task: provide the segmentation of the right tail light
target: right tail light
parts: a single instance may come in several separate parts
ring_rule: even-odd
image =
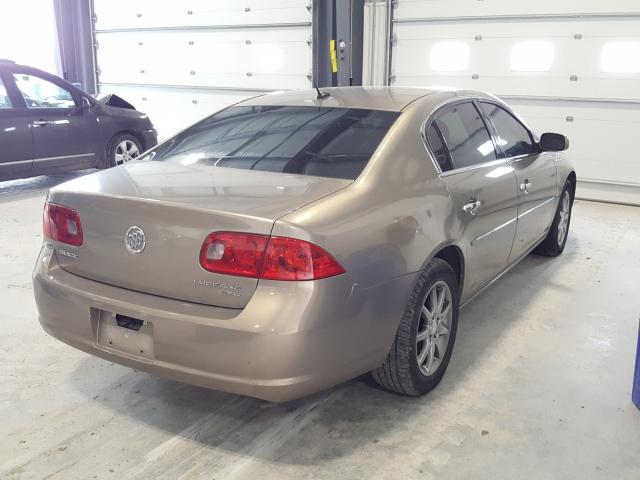
[[[274,280],[289,281],[315,280],[329,277],[344,273],[344,269],[332,256],[319,246],[303,240],[293,238],[230,232],[215,232],[207,235],[200,252],[200,264],[204,270],[217,273]]]

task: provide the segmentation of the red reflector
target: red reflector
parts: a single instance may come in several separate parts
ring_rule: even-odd
[[[76,211],[70,208],[46,202],[43,215],[43,232],[44,236],[55,241],[75,246],[81,246],[83,242],[83,233],[79,215]]]
[[[227,232],[217,232],[207,235],[200,252],[200,263],[203,268],[210,272],[240,276],[257,277],[262,258],[268,237],[263,235]]]
[[[340,274],[345,272],[341,265],[323,249],[307,241],[284,237],[270,237],[263,235],[228,232],[214,232],[207,236],[201,248],[199,259],[203,269],[215,273],[283,281],[312,280],[321,279]]]
[[[282,237],[270,237],[264,258],[260,278],[285,281],[302,280],[312,280],[326,278],[346,272],[341,265],[323,249],[309,242],[297,239]]]

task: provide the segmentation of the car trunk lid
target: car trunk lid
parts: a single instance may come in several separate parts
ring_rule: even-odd
[[[257,284],[257,279],[207,272],[199,266],[199,252],[206,236],[213,231],[234,231],[268,235],[276,219],[301,207],[348,186],[352,181],[298,175],[205,166],[140,161],[73,180],[53,189],[49,197],[50,202],[73,208],[80,216],[84,239],[80,248],[58,243],[56,249],[57,259],[64,270],[92,280],[137,291],[186,301],[231,308],[243,308],[250,299]],[[138,227],[144,232],[145,246],[140,253],[131,252],[126,245],[126,234],[131,227]]]

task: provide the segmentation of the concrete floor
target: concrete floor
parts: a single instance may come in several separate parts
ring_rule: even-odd
[[[40,213],[47,188],[74,175],[0,183],[0,473],[1,479],[165,479],[347,479],[393,478],[414,479],[640,479],[640,411],[631,404],[630,394],[640,306],[638,282],[640,275],[640,208],[576,202],[568,246],[560,259],[530,257],[463,311],[456,348],[445,380],[430,395],[418,399],[402,398],[379,390],[360,379],[300,401],[278,405],[163,380],[86,355],[45,335],[37,322],[30,275],[41,240]]]

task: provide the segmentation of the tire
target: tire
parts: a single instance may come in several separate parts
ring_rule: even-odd
[[[124,164],[125,163],[136,158],[142,153],[143,149],[139,140],[131,134],[122,133],[114,136],[110,141],[107,147],[106,154],[106,158],[102,168],[108,168]]]
[[[423,395],[436,387],[444,375],[452,353],[458,326],[459,290],[457,278],[451,266],[442,259],[435,258],[423,270],[411,295],[390,350],[382,366],[371,371],[372,378],[381,386],[390,391],[410,396]],[[429,317],[424,311],[434,313],[434,289],[439,300],[444,295],[443,306],[440,311],[449,313]],[[449,331],[445,342],[442,326]],[[423,340],[418,339],[419,332]],[[427,368],[431,357],[431,366]],[[440,316],[442,320],[435,321]]]
[[[567,180],[563,189],[553,222],[547,236],[539,246],[535,249],[534,253],[545,256],[554,257],[560,255],[563,251],[565,247],[569,231],[573,201],[573,186],[570,180]]]

